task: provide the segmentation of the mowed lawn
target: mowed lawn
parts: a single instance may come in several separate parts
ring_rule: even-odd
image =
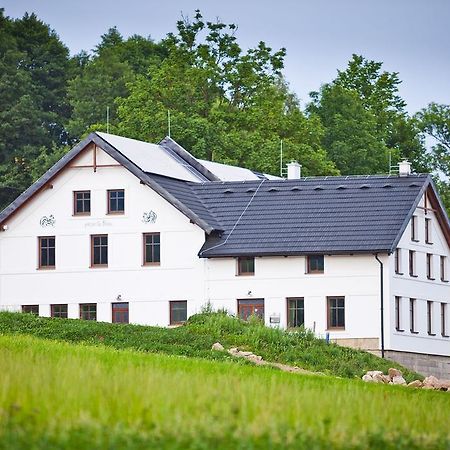
[[[359,381],[322,376],[307,376],[280,372],[274,369],[220,361],[142,353],[99,346],[78,345],[18,335],[0,335],[0,449],[121,449],[136,448],[175,449],[255,449],[317,448],[330,449],[374,448],[413,449],[450,448],[450,393],[418,390],[402,387],[371,385]]]

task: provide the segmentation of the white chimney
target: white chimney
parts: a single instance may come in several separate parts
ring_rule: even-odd
[[[405,177],[411,175],[411,162],[410,164],[407,160],[403,160],[398,164],[399,168],[399,176],[401,177]]]
[[[300,164],[296,161],[291,161],[291,162],[287,164],[287,171],[288,177],[287,175],[288,180],[295,179],[300,179],[301,177],[301,164]]]

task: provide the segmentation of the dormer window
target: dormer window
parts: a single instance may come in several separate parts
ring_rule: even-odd
[[[124,214],[125,193],[123,189],[119,190],[108,190],[108,214]]]

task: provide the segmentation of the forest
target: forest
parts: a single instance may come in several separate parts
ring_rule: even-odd
[[[206,20],[199,10],[195,11],[192,18],[181,17],[176,23],[176,32],[167,34],[159,43],[140,34],[125,38],[115,26],[107,30],[95,48],[72,56],[55,31],[34,14],[25,14],[21,19],[12,19],[0,8],[0,209],[4,207],[37,179],[78,141],[92,131],[99,130],[156,143],[167,134],[169,110],[171,119],[171,136],[197,157],[279,175],[280,169],[280,144],[282,140],[285,160],[295,159],[301,163],[303,176],[388,173],[403,157],[410,161],[415,172],[432,173],[448,210],[450,205],[450,105],[431,103],[414,113],[408,112],[406,103],[399,93],[400,73],[384,71],[382,62],[368,60],[362,55],[352,54],[344,71],[337,70],[333,81],[324,80],[319,91],[310,93],[309,101],[302,105],[282,73],[287,49],[273,49],[265,42],[256,43],[253,48],[243,49],[239,43],[237,25]]]

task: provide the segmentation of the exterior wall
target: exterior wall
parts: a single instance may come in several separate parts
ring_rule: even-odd
[[[51,183],[53,187],[41,191],[7,222],[8,230],[0,233],[0,304],[3,309],[20,310],[22,304],[40,304],[40,315],[49,316],[51,303],[67,303],[69,318],[79,318],[79,303],[97,303],[97,316],[99,321],[111,321],[111,304],[120,295],[123,302],[130,302],[130,322],[165,326],[169,324],[169,300],[188,300],[188,314],[195,313],[204,298],[203,277],[204,261],[194,257],[204,241],[204,232],[181,213],[149,188],[141,184],[137,178],[100,150],[97,151],[97,164],[110,165],[114,167],[84,168],[78,166],[92,164],[92,152],[90,148]],[[161,232],[161,266],[143,266],[143,232]],[[108,268],[90,268],[90,234],[108,234]],[[52,270],[38,270],[38,236],[56,236],[56,268]],[[125,215],[107,215],[107,189],[125,189]],[[73,216],[73,191],[91,190],[91,216]],[[155,224],[142,222],[143,213],[151,210],[157,213],[157,219]],[[44,227],[39,224],[42,217],[51,215],[55,218],[55,225]]]
[[[434,355],[445,355],[450,356],[450,338],[441,336],[441,303],[447,303],[447,334],[450,334],[450,287],[448,282],[440,281],[440,255],[447,256],[447,279],[449,279],[450,259],[450,250],[433,211],[428,210],[425,216],[425,198],[423,198],[414,214],[417,218],[417,242],[411,241],[411,222],[407,227],[398,245],[401,250],[401,275],[395,273],[395,255],[389,257],[390,285],[388,314],[386,325],[388,329],[386,349],[407,352],[416,352]],[[416,326],[417,334],[410,332],[409,298],[416,298]],[[395,296],[401,296],[401,328],[405,331],[396,331],[395,326]],[[427,301],[433,301],[433,336],[427,334]],[[416,271],[417,277],[410,277],[409,272],[409,250],[416,250]],[[431,235],[433,244],[425,243],[425,217],[431,218],[432,231]],[[433,254],[433,280],[427,279],[427,270],[426,257],[427,253]]]

